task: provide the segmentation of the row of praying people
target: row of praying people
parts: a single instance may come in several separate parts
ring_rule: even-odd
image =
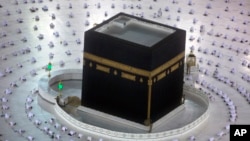
[[[232,45],[227,45],[223,43],[220,45],[221,48],[228,47],[228,49],[234,51],[238,54],[241,52],[243,52],[244,55],[248,55],[249,51],[249,49],[244,49],[244,51],[241,50],[243,49],[237,48],[238,49],[233,49]],[[211,55],[213,55],[219,58],[220,58],[224,55],[217,50],[218,49],[214,49],[211,51]],[[209,50],[207,47],[204,51],[203,49],[203,53],[205,54],[209,54]],[[198,49],[198,52],[202,52],[202,48],[200,46]],[[212,44],[214,46],[216,45],[216,41],[213,41]],[[233,61],[233,58],[231,57],[230,56],[229,61]]]
[[[226,97],[225,98],[224,97],[225,101],[227,104],[229,108],[229,121],[231,122],[235,122],[236,121],[238,117],[237,113],[237,109],[233,102],[230,98]]]
[[[14,56],[18,56],[18,54],[27,54],[31,52],[31,50],[28,46],[27,48],[25,48],[18,50],[12,52],[13,57]],[[2,55],[4,56],[1,56],[2,60],[7,60],[7,56],[6,55]]]
[[[236,48],[234,49],[232,45],[228,45],[224,43],[223,43],[219,46],[222,48],[228,47],[226,48],[229,50],[234,51],[238,54],[241,53],[245,55],[248,55],[249,53],[249,49],[245,48],[245,49],[240,48]],[[216,55],[216,57],[220,58],[224,55],[222,53],[218,52],[218,51],[217,49],[213,49],[211,53],[211,55]],[[204,54],[208,54],[209,52],[208,48],[204,49],[203,52]],[[216,41],[213,41],[212,44],[212,46],[216,46],[217,42],[216,44]],[[202,48],[200,46],[198,49],[198,52],[202,52]],[[216,53],[217,51],[217,55]]]
[[[218,68],[216,68],[216,70],[214,72],[213,77],[220,82],[223,82],[229,86],[234,87],[236,87],[236,82],[232,80],[227,77],[223,76],[219,73]],[[235,72],[235,68],[232,68],[230,71],[230,73],[234,74]]]
[[[219,72],[217,67],[213,74],[213,77],[219,81],[220,82],[224,82],[222,83],[226,84],[231,87],[235,88],[239,93],[240,94],[244,97],[245,97],[247,102],[250,103],[250,93],[246,88],[241,85],[237,85],[235,81],[230,79],[228,78],[230,77],[222,76]],[[247,81],[248,79],[250,80],[250,77],[250,76],[249,76],[245,74],[243,74],[241,78],[244,80],[246,80],[248,83],[249,81]],[[235,68],[232,68],[230,71],[230,73],[235,74],[235,70],[236,72]],[[221,91],[220,90],[219,93],[216,94],[222,95]]]
[[[226,93],[212,85],[212,84],[207,83],[205,80],[201,80],[203,81],[200,81],[199,80],[198,85],[199,83],[200,82],[201,86],[204,87],[209,88],[207,89],[221,97],[228,107],[229,111],[229,122],[235,122],[238,116],[237,113],[236,106],[235,106],[233,101],[229,97]]]
[[[29,111],[26,110],[27,116],[30,121],[33,122],[33,123],[35,126],[36,127],[39,129],[51,138],[54,139],[59,140],[60,135],[55,133],[55,132],[50,129],[51,128],[45,125],[46,126],[42,127],[41,126],[43,122],[41,121],[43,120],[35,119],[34,120],[35,114],[31,111],[32,109],[31,103],[33,102],[33,98],[32,97],[28,95],[26,99],[26,103],[25,104],[27,108],[31,108],[27,110]],[[52,118],[49,120],[52,125],[54,123],[54,119]],[[35,88],[34,90],[36,91]],[[45,123],[47,123],[46,121]]]
[[[237,90],[239,93],[240,94],[244,97],[246,97],[248,100],[250,97],[250,93],[246,88],[242,86],[238,86],[237,89]],[[248,101],[250,102],[249,99]]]
[[[48,121],[49,122],[45,121],[45,125],[42,128],[41,126],[43,122],[41,120],[37,119],[32,120],[34,117],[35,115],[31,110],[27,112],[27,115],[30,120],[33,121],[33,124],[47,135],[53,139],[58,140],[62,139],[66,135],[75,137],[80,138],[81,138],[84,136],[80,133],[77,134],[74,130],[72,130],[67,127],[60,124],[56,122],[54,118],[49,118]],[[33,98],[32,97],[28,95],[26,99],[26,106],[27,106],[33,102]],[[92,137],[88,136],[87,137],[86,139],[90,141],[92,140]],[[55,130],[53,131],[49,126],[53,127]],[[103,141],[103,139],[99,139],[99,141]],[[57,129],[62,129],[60,130],[64,132],[59,132],[61,131]],[[47,123],[51,124],[50,125],[46,124]]]

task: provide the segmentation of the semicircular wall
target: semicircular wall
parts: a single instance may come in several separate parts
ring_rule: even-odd
[[[172,137],[176,135],[182,134],[189,131],[193,128],[198,126],[204,122],[208,118],[209,114],[209,99],[205,94],[198,90],[189,86],[184,85],[183,89],[184,89],[186,96],[187,97],[195,101],[206,108],[205,112],[202,115],[192,122],[180,128],[175,129],[161,132],[153,133],[146,133],[138,134],[121,132],[113,131],[84,123],[72,117],[59,106],[54,98],[57,96],[57,92],[56,92],[49,87],[50,85],[60,81],[61,80],[82,80],[82,70],[70,69],[68,70],[62,70],[51,73],[51,77],[45,76],[40,79],[39,84],[39,96],[49,104],[53,105],[53,112],[57,118],[64,122],[69,124],[77,130],[81,132],[85,132],[97,135],[106,139],[109,139],[123,141],[135,140],[140,141],[163,141]]]

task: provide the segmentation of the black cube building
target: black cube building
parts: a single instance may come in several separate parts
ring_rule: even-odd
[[[83,87],[82,94],[82,105],[93,109],[129,120],[148,125],[157,120],[182,104],[183,92],[184,59],[185,53],[185,41],[186,31],[158,23],[123,13],[120,13],[106,21],[85,32],[84,47]]]

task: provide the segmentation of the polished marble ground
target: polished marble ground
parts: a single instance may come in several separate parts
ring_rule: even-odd
[[[66,133],[54,128],[48,121],[53,117],[53,113],[48,112],[38,105],[39,99],[36,94],[32,94],[31,91],[37,88],[37,83],[42,75],[49,73],[42,68],[50,61],[53,65],[52,71],[74,68],[77,69],[82,69],[82,57],[84,31],[91,28],[95,23],[99,23],[115,14],[119,12],[124,12],[156,21],[165,24],[181,28],[187,30],[186,45],[186,55],[192,48],[197,56],[200,71],[197,75],[185,78],[186,83],[192,85],[196,88],[202,88],[211,98],[211,108],[210,115],[205,124],[194,129],[182,135],[170,137],[169,140],[189,140],[189,136],[195,136],[197,140],[216,140],[229,141],[229,136],[225,127],[230,124],[250,124],[249,100],[248,102],[250,89],[249,84],[250,80],[249,71],[250,58],[248,54],[249,46],[250,2],[247,0],[206,0],[202,1],[198,0],[126,0],[69,0],[65,1],[53,0],[11,0],[9,1],[0,1],[0,92],[0,97],[8,98],[8,102],[0,101],[1,106],[5,105],[10,106],[8,110],[1,109],[1,115],[6,113],[12,117],[4,116],[0,117],[0,140],[7,140],[11,141],[20,140],[27,140],[29,136],[34,137],[34,140],[53,140],[50,136],[43,131],[44,127],[50,127],[56,134],[61,135],[61,140],[86,140],[88,136],[92,136],[93,140],[97,140],[101,137],[93,134],[83,133],[83,138],[79,139],[75,136],[70,136]],[[229,107],[224,101],[222,97],[215,93],[221,91],[228,96],[236,107],[237,117],[235,121],[230,121]],[[34,101],[30,105],[34,107],[31,111],[35,116],[31,119],[28,118],[25,108],[26,100],[28,96],[32,97]],[[213,77],[213,74],[217,67],[219,72],[220,80]],[[34,120],[41,120],[42,124],[38,128],[34,124]],[[9,95],[4,92],[8,87],[13,93]],[[15,82],[19,87],[10,87],[11,82]],[[18,133],[19,129],[26,130],[22,135]],[[162,16],[158,17],[157,14],[160,9],[162,10]],[[43,6],[48,6],[48,11],[42,11]],[[236,84],[231,88],[231,82],[227,83],[227,80],[232,81]],[[29,9],[34,7],[38,11],[32,12]],[[201,25],[204,25],[204,31],[200,32]],[[9,125],[10,122],[17,122],[14,126]],[[199,79],[198,83],[192,83],[197,78]],[[60,66],[61,61],[65,62],[64,66]],[[49,27],[51,23],[55,26],[53,28]],[[69,51],[72,55],[66,55]],[[76,62],[80,57],[80,63]],[[31,75],[36,71],[37,75]],[[21,81],[26,77],[27,81]],[[220,136],[222,132],[227,134]],[[54,13],[55,19],[51,18]],[[37,15],[40,20],[36,20]],[[60,121],[55,120],[61,125]],[[57,9],[59,3],[60,9]],[[77,41],[81,41],[78,45]],[[1,76],[5,73],[5,77]]]

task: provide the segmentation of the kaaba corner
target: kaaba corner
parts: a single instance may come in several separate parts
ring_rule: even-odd
[[[151,21],[123,13],[119,13],[111,18],[85,32],[84,41],[84,54],[83,75],[82,98],[82,105],[93,109],[129,120],[147,125],[156,121],[183,103],[183,83],[184,71],[185,43],[186,33],[184,30]]]

